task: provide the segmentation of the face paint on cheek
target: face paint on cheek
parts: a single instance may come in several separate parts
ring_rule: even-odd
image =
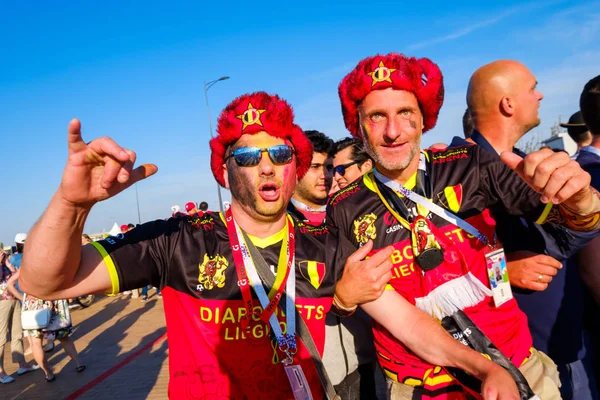
[[[239,203],[244,206],[252,208],[256,208],[256,198],[257,194],[253,192],[251,185],[248,184],[249,178],[240,170],[233,169],[229,173],[229,178],[230,190],[232,197],[236,198]]]
[[[282,184],[282,192],[290,194],[295,190],[296,184],[296,168],[292,166],[291,162],[283,167],[282,175],[283,179]]]
[[[417,125],[415,121],[411,120],[409,120],[409,124],[412,129],[417,129]]]
[[[365,143],[368,143],[369,141],[370,136],[371,138],[372,129],[368,124],[361,124],[362,141]]]
[[[283,171],[283,176],[284,182],[287,182],[288,178],[290,174],[290,169],[289,165],[285,165]]]

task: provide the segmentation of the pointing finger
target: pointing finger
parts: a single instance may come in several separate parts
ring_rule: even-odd
[[[356,250],[353,254],[348,257],[347,261],[354,263],[361,261],[366,257],[367,257],[373,247],[373,244],[372,240],[368,240],[363,246]]]
[[[81,122],[75,118],[70,121],[68,128],[68,135],[67,140],[69,152],[73,152],[78,151],[86,147],[81,135]]]

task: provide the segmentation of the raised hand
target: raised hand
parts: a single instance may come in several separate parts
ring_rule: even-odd
[[[81,134],[81,124],[78,119],[74,119],[69,123],[68,134],[68,159],[63,174],[58,194],[62,199],[74,205],[88,208],[98,202],[112,197],[135,183],[152,175],[158,171],[157,167],[152,164],[145,164],[133,169],[136,158],[135,152],[121,147],[109,137],[96,139],[86,144],[83,140]]]
[[[595,197],[590,188],[591,176],[581,168],[577,162],[573,160],[564,152],[555,152],[549,149],[543,149],[529,154],[524,159],[509,151],[501,153],[501,159],[507,166],[515,171],[527,184],[541,195],[541,201],[545,203],[551,202],[555,204],[563,203],[576,212],[583,214],[595,212]]]
[[[392,277],[391,270],[393,266],[391,259],[391,255],[394,249],[390,246],[384,248],[368,258],[366,258],[373,248],[373,242],[370,240],[355,252],[347,259],[342,277],[338,282],[336,286],[336,297],[348,308],[376,300],[381,296],[387,283]]]

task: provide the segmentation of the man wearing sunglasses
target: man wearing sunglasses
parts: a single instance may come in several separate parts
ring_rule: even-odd
[[[162,288],[169,341],[169,398],[293,399],[292,385],[301,398],[322,399],[323,391],[314,362],[323,352],[325,316],[332,306],[341,314],[353,313],[353,308],[339,307],[333,289],[341,274],[346,285],[357,270],[368,270],[377,282],[389,280],[391,247],[365,259],[369,246],[356,250],[331,226],[311,227],[288,215],[285,209],[298,181],[310,166],[312,151],[310,143],[293,120],[293,112],[287,103],[278,97],[259,92],[239,97],[228,105],[219,117],[216,137],[211,140],[211,168],[216,180],[232,192],[231,205],[225,214],[206,213],[199,221],[181,218],[148,222],[125,234],[81,246],[80,239],[87,216],[95,203],[112,197],[135,183],[156,173],[157,167],[151,163],[134,168],[135,152],[123,148],[107,137],[86,142],[82,140],[80,121],[72,120],[68,132],[69,155],[60,186],[43,215],[30,232],[19,283],[25,292],[48,300],[75,297],[90,293],[113,293],[150,284]],[[405,302],[398,301],[395,311],[406,327],[399,338],[407,342],[415,352],[431,362],[461,367],[486,380],[488,390],[514,393],[516,389],[503,370],[446,335],[437,322]],[[371,282],[357,282],[352,296],[368,301],[376,298],[369,290]],[[422,337],[437,341],[435,353]],[[314,343],[313,352],[307,351],[308,335]]]
[[[493,273],[497,266],[505,270],[505,259],[495,236],[495,223],[489,212],[496,210],[524,216],[542,223],[548,220],[581,231],[597,231],[600,224],[600,196],[590,185],[590,177],[565,155],[546,151],[532,153],[523,159],[509,152],[502,153],[501,159],[475,146],[448,149],[444,151],[422,151],[420,144],[422,134],[435,126],[444,95],[443,79],[440,69],[429,60],[392,53],[365,58],[340,82],[339,93],[346,127],[355,138],[362,140],[376,167],[356,182],[339,191],[329,201],[327,220],[357,246],[379,249],[394,246],[392,278],[379,300],[361,305],[375,320],[374,335],[380,363],[387,375],[390,398],[465,399],[482,391],[475,381],[457,371],[427,361],[407,348],[407,341],[397,341],[399,331],[407,328],[395,312],[396,302],[407,300],[441,322],[442,326],[457,339],[488,356],[508,370],[524,398],[531,398],[534,392],[544,399],[559,399],[557,368],[548,357],[533,349],[526,318],[511,294],[507,276]],[[350,307],[356,304],[346,300],[348,286],[343,284],[344,276],[335,291],[341,306]],[[423,338],[435,350],[438,342]]]
[[[355,181],[365,173],[373,168],[372,160],[365,150],[361,141],[354,138],[343,138],[336,142],[334,159],[333,163],[334,167],[334,178],[337,182],[339,189],[343,189],[349,184]]]
[[[288,212],[294,215],[304,222],[310,225],[317,226],[323,224],[325,220],[327,199],[332,182],[332,170],[333,168],[331,154],[333,150],[334,142],[323,133],[313,130],[303,131],[311,143],[313,148],[312,158],[310,166],[307,172],[299,182],[288,206]]]
[[[231,205],[225,214],[207,213],[199,217],[180,217],[146,223],[125,234],[81,247],[80,238],[86,218],[94,204],[117,194],[138,181],[155,174],[156,165],[146,164],[134,169],[135,153],[121,147],[107,137],[85,143],[81,136],[79,120],[70,122],[68,138],[69,156],[61,184],[45,213],[31,232],[21,280],[22,289],[46,299],[76,297],[88,293],[117,293],[151,284],[162,289],[169,341],[170,398],[200,397],[242,399],[293,399],[292,387],[315,399],[324,397],[314,358],[323,354],[326,315],[332,306],[335,285],[346,263],[377,270],[382,276],[390,271],[389,250],[367,260],[344,239],[339,239],[334,227],[312,227],[288,215],[285,209],[298,183],[311,165],[312,145],[293,120],[293,110],[279,97],[260,92],[235,99],[219,116],[217,129],[218,135],[210,142],[212,171],[218,183],[232,192]],[[299,337],[306,338],[307,333],[314,343],[312,355]],[[45,253],[44,272],[36,266],[40,261],[35,252]]]

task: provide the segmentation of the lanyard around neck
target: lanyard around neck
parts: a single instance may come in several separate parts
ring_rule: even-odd
[[[401,198],[389,190],[385,187],[380,187],[375,183],[376,192],[393,215],[405,228],[410,229],[409,226],[416,216],[406,205]],[[419,162],[417,173],[415,175],[415,179],[414,192],[422,195],[427,198],[431,197],[431,186],[430,175],[428,170],[429,166],[426,157],[425,153],[421,152]],[[375,177],[383,176],[374,169]],[[421,214],[421,210],[418,210],[417,214]]]
[[[280,348],[284,352],[288,348],[296,348],[295,339],[296,324],[295,317],[295,239],[293,225],[290,219],[286,217],[287,237],[282,246],[279,259],[277,275],[271,293],[272,297],[269,299],[255,266],[255,262],[266,262],[262,260],[253,260],[248,247],[255,246],[249,241],[244,240],[243,233],[233,218],[230,208],[226,212],[226,222],[235,265],[238,275],[238,281],[246,309],[246,314],[242,320],[242,328],[248,327],[249,318],[253,315],[252,299],[250,289],[251,283],[263,309],[260,319],[269,324]],[[275,313],[278,305],[283,295],[287,295],[286,306],[286,334],[284,335]]]
[[[419,205],[427,209],[431,212],[467,232],[475,237],[485,245],[494,247],[495,243],[491,246],[486,236],[470,224],[457,216],[430,201],[426,198],[414,192],[395,181],[381,174],[375,169],[373,172],[376,180],[380,182],[384,185]],[[383,194],[377,193],[381,196]]]

